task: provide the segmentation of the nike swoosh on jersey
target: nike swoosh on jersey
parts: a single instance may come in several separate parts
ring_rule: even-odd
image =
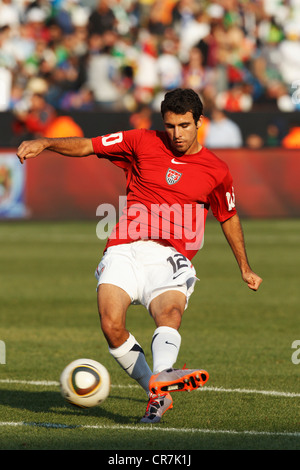
[[[186,164],[188,163],[180,162],[175,161],[174,157],[171,161],[172,163],[177,164]]]

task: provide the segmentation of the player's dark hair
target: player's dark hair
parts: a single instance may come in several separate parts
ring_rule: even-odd
[[[161,104],[161,113],[163,118],[167,110],[176,114],[185,114],[188,112],[192,112],[194,120],[196,124],[203,112],[203,105],[201,99],[195,91],[191,89],[185,89],[179,88],[166,93],[165,97]]]

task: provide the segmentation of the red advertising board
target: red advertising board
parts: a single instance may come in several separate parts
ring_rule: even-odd
[[[28,161],[24,164],[25,175],[24,196],[27,217],[35,219],[61,219],[96,218],[96,210],[99,205],[105,203],[114,204],[117,208],[119,201],[119,196],[125,194],[125,177],[123,171],[106,160],[92,156],[84,158],[68,158],[48,151],[36,158]],[[273,217],[300,217],[300,187],[299,183],[300,167],[300,155],[299,150],[276,149],[251,150],[247,149],[229,150],[218,150],[214,152],[229,165],[234,181],[237,208],[241,216],[258,218]],[[15,152],[10,149],[5,151],[7,158],[15,157]]]
[[[299,150],[290,150],[279,148],[274,149],[252,150],[247,149],[231,150],[226,150],[218,151],[217,154],[228,164],[232,174],[236,191],[236,203],[240,214],[244,216],[260,218],[261,217],[300,217],[300,187],[299,183],[300,167],[300,154]]]

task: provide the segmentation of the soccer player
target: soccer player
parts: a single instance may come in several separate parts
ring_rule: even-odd
[[[143,130],[132,130],[90,138],[73,137],[67,138],[44,138],[22,142],[17,151],[17,155],[22,164],[28,158],[36,157],[45,149],[70,157],[85,157],[92,154],[106,158],[123,169],[127,179],[127,205],[107,242],[103,257],[96,270],[98,307],[102,330],[108,344],[110,353],[124,370],[143,387],[148,396],[148,404],[141,422],[150,423],[159,422],[163,414],[173,406],[170,391],[194,390],[208,381],[208,373],[202,369],[174,369],[181,343],[179,327],[197,278],[191,261],[201,246],[206,216],[209,208],[220,223],[238,264],[242,278],[253,291],[257,290],[263,280],[250,267],[247,257],[242,229],[236,209],[232,177],[226,164],[197,141],[197,133],[202,121],[203,106],[199,96],[191,89],[176,89],[166,94],[160,108],[166,131]],[[145,306],[154,320],[155,328],[151,344],[153,363],[153,371],[148,365],[142,348],[131,332],[126,329],[125,323],[128,306],[137,302]]]

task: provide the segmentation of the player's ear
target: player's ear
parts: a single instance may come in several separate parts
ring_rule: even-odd
[[[203,121],[203,116],[202,114],[197,122],[196,126],[198,130],[202,125]]]

